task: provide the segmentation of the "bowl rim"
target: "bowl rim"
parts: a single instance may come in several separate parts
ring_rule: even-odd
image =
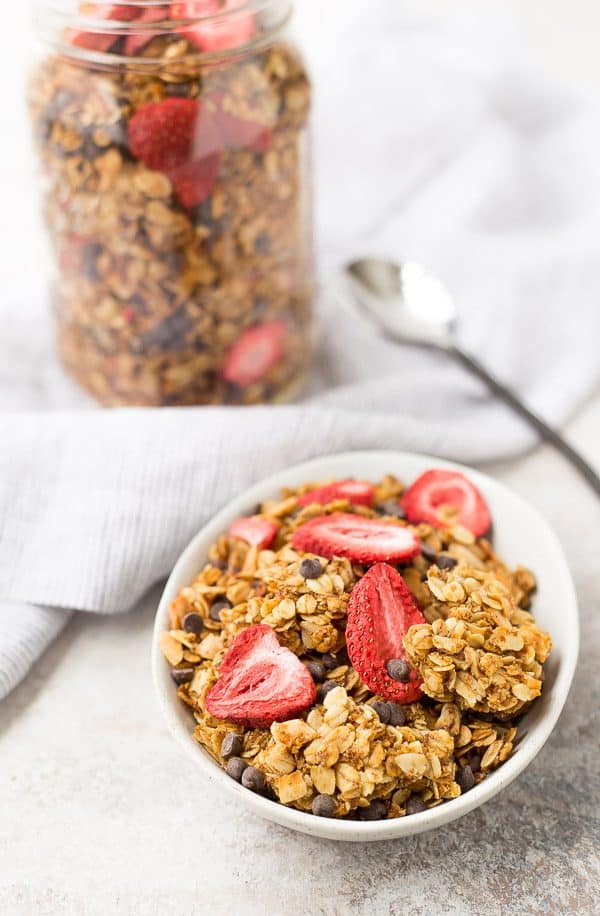
[[[579,621],[577,595],[565,554],[556,534],[540,512],[505,484],[467,465],[420,453],[391,450],[363,450],[323,455],[289,467],[260,480],[234,498],[211,518],[192,539],[180,555],[165,585],[155,617],[152,641],[152,671],[156,696],[169,730],[179,745],[198,765],[210,782],[262,818],[306,834],[343,841],[369,841],[401,838],[432,830],[467,814],[496,795],[522,773],[540,751],[554,729],[568,696],[575,671],[579,652]],[[182,574],[192,559],[202,564],[202,553],[215,536],[228,528],[234,518],[248,510],[247,506],[263,500],[266,492],[276,492],[291,482],[290,478],[306,474],[306,480],[337,476],[336,465],[349,461],[358,462],[385,460],[392,467],[408,461],[436,467],[455,469],[467,474],[483,492],[491,488],[510,499],[542,529],[554,554],[554,563],[559,568],[566,599],[564,617],[569,617],[570,639],[563,646],[559,669],[543,716],[520,740],[518,751],[469,792],[411,817],[365,822],[320,818],[256,795],[232,780],[186,729],[181,720],[182,705],[177,695],[159,646],[159,635],[165,628],[172,597],[190,580]]]

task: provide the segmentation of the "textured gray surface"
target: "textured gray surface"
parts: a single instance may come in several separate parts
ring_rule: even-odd
[[[0,707],[0,912],[10,914],[173,916],[183,914],[370,914],[540,914],[596,912],[600,888],[600,812],[599,723],[600,591],[598,570],[600,507],[559,459],[545,450],[494,472],[536,504],[556,527],[573,568],[582,609],[582,653],[574,687],[556,732],[532,766],[503,794],[474,813],[436,833],[397,842],[350,846],[311,839],[254,819],[210,791],[170,739],[158,715],[152,691],[148,656],[155,594],[133,614],[116,620],[78,619],[46,655],[32,677]],[[571,430],[577,442],[597,459],[600,436],[600,401],[588,409]]]

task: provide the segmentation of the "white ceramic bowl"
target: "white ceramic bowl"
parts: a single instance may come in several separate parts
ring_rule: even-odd
[[[198,767],[199,774],[255,814],[284,826],[315,836],[344,841],[376,841],[409,836],[432,829],[462,816],[490,799],[512,782],[536,756],[552,732],[567,697],[577,661],[579,642],[578,615],[575,591],[563,551],[554,533],[538,512],[502,484],[475,470],[427,456],[395,452],[378,451],[347,453],[319,458],[283,471],[259,483],[243,493],[220,512],[196,536],[182,554],[166,585],[156,617],[153,642],[153,674],[159,701],[170,731]],[[543,693],[523,719],[519,730],[523,738],[508,761],[465,795],[419,814],[403,818],[371,822],[361,822],[319,818],[265,799],[240,786],[221,769],[193,738],[194,721],[188,709],[180,702],[158,643],[159,632],[168,627],[168,607],[182,587],[189,585],[206,560],[209,545],[239,516],[247,514],[256,503],[277,496],[281,487],[298,485],[309,480],[353,477],[376,480],[391,472],[406,482],[410,482],[430,467],[454,467],[469,475],[481,490],[490,507],[494,526],[494,544],[501,557],[511,565],[524,564],[536,573],[539,584],[533,608],[538,624],[551,634],[555,646],[546,667],[546,680]]]

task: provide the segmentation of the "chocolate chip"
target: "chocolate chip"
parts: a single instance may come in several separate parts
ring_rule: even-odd
[[[175,684],[179,686],[183,684],[188,683],[193,679],[195,668],[175,668],[171,670],[171,677]]]
[[[200,614],[196,613],[188,613],[183,619],[182,623],[184,631],[198,635],[202,633],[204,629],[204,621]]]
[[[377,511],[383,515],[394,517],[400,519],[406,519],[406,513],[398,501],[394,499],[388,499],[377,506]]]
[[[260,253],[265,254],[269,253],[271,249],[271,238],[263,232],[256,237],[254,245],[256,251]]]
[[[312,802],[312,813],[317,816],[322,817],[332,817],[335,810],[335,801],[333,797],[325,795],[317,795]]]
[[[248,767],[248,764],[240,757],[233,757],[228,761],[225,769],[228,775],[236,781],[240,782],[243,774]]]
[[[301,563],[299,572],[304,579],[317,579],[321,576],[323,571],[321,562],[317,559],[311,558],[306,558]]]
[[[144,350],[167,350],[178,352],[187,347],[187,337],[194,324],[194,320],[183,306],[168,317],[153,326],[140,337]]]
[[[97,243],[89,243],[84,247],[82,255],[82,271],[87,278],[95,282],[100,281],[100,274],[97,267],[97,261],[103,250],[103,246]]]
[[[437,564],[440,570],[448,570],[453,569],[457,565],[458,561],[454,558],[446,554],[440,554],[437,560]]]
[[[387,810],[386,802],[382,799],[374,799],[367,807],[358,809],[358,819],[365,821],[372,821],[386,818]]]
[[[384,724],[389,724],[391,720],[391,713],[390,704],[385,702],[377,701],[372,703],[372,707],[376,712],[380,720]]]
[[[333,690],[338,686],[336,682],[332,681],[326,681],[322,684],[321,684],[317,690],[317,699],[322,703],[326,696]]]
[[[388,706],[390,710],[390,719],[389,724],[396,727],[401,727],[405,725],[406,721],[406,712],[403,705],[389,701]]]
[[[210,616],[213,621],[217,622],[221,622],[221,612],[226,609],[231,609],[232,605],[231,602],[224,598],[223,599],[219,599],[212,604],[210,611]]]
[[[220,753],[222,757],[226,759],[239,756],[242,752],[243,748],[242,742],[239,736],[233,733],[228,733],[222,741]]]
[[[308,660],[305,664],[313,679],[317,683],[324,681],[326,674],[325,667],[322,662],[314,660]]]
[[[394,680],[401,683],[408,683],[410,679],[410,667],[407,661],[403,659],[392,659],[386,664],[386,669],[389,676]]]
[[[473,771],[470,765],[467,764],[459,770],[456,777],[456,781],[461,788],[462,794],[473,788],[475,784],[475,780]]]
[[[472,751],[471,753],[467,755],[466,761],[474,774],[480,771],[481,763],[481,757],[476,751]]]
[[[335,655],[328,653],[322,655],[321,660],[326,670],[330,671],[335,669],[340,666],[337,658]]]
[[[420,813],[426,810],[427,806],[420,796],[416,795],[412,795],[408,800],[406,804],[406,815],[412,815]]]
[[[241,782],[244,787],[256,793],[261,793],[265,787],[265,782],[263,774],[256,768],[252,766],[248,766],[243,772],[241,778]]]
[[[167,96],[185,98],[190,94],[190,83],[186,82],[182,83],[167,83],[165,89]]]
[[[438,553],[432,547],[425,543],[421,543],[421,552],[423,557],[428,560],[432,563],[436,563],[438,559]]]

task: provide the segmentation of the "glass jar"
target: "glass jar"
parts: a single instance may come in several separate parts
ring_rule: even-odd
[[[40,5],[36,24],[43,51],[29,82],[29,105],[43,182],[44,210],[55,268],[53,310],[59,351],[64,365],[80,384],[105,405],[252,404],[286,399],[296,390],[306,370],[310,354],[314,278],[309,127],[310,85],[300,56],[283,34],[292,6],[284,0],[204,0],[166,4],[152,0],[70,4],[55,0]]]

